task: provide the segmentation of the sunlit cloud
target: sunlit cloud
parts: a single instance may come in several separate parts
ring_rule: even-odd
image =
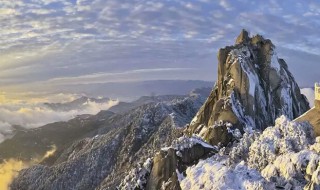
[[[84,75],[75,77],[69,77],[57,78],[51,79],[45,82],[46,83],[53,85],[63,85],[90,84],[101,83],[120,82],[124,82],[143,81],[143,78],[139,77],[143,74],[147,73],[153,75],[166,72],[174,72],[178,71],[181,72],[193,70],[197,70],[193,68],[155,68],[153,69],[140,69],[114,73],[96,73],[88,75]],[[154,80],[158,79],[158,80],[162,78],[151,78]]]
[[[55,145],[52,145],[51,149],[46,152],[42,157],[34,158],[33,157],[33,161],[29,162],[24,162],[24,161],[13,158],[6,160],[5,159],[3,163],[0,163],[0,189],[3,190],[8,190],[10,189],[10,185],[13,180],[18,174],[21,170],[29,167],[35,164],[39,163],[45,159],[55,154],[55,153],[57,149]]]

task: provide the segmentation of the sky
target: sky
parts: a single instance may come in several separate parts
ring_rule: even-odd
[[[232,45],[243,27],[253,35],[258,33],[272,40],[277,47],[278,56],[285,59],[299,84],[303,86],[311,86],[315,81],[319,81],[320,39],[319,33],[320,25],[320,1],[298,1],[288,0],[282,1],[270,0],[260,1],[236,0],[104,0],[0,0],[0,101],[2,93],[10,97],[10,93],[38,93],[46,91],[57,91],[64,86],[90,85],[114,82],[123,82],[153,80],[199,80],[214,81],[217,77],[217,63],[216,54],[218,49],[227,45]]]

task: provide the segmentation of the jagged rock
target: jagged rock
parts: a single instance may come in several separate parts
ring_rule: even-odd
[[[277,58],[276,49],[270,40],[266,39],[259,35],[250,38],[247,31],[243,30],[236,40],[236,45],[232,46],[228,46],[219,50],[218,55],[218,79],[209,97],[205,103],[201,108],[185,132],[188,134],[196,133],[206,137],[206,140],[214,145],[222,142],[225,146],[229,141],[228,134],[223,130],[205,130],[211,128],[221,121],[230,123],[241,131],[256,129],[262,130],[269,126],[273,125],[276,118],[285,114],[288,118],[293,119],[299,116],[310,108],[305,96],[300,93],[300,90],[293,76],[288,69],[288,67],[284,60]]]
[[[243,29],[240,34],[237,38],[236,40],[236,44],[245,43],[246,43],[250,40],[249,35],[249,33],[244,29]]]
[[[320,185],[318,185],[312,182],[309,182],[304,188],[304,190],[320,190]]]
[[[315,107],[311,109],[304,114],[299,117],[295,119],[295,121],[300,122],[306,122],[310,123],[313,127],[315,135],[316,136],[320,136],[320,116],[319,118],[320,113],[320,109],[316,107]]]
[[[157,154],[155,155],[154,160],[153,168],[148,181],[146,189],[149,190],[156,190],[160,189],[163,185],[163,183],[168,181],[169,182],[166,186],[168,187],[172,181],[170,182],[169,179],[172,178],[176,178],[177,161],[177,157],[174,149],[170,149],[167,151],[161,151]]]
[[[167,150],[162,150],[155,155],[154,159],[153,166],[146,188],[148,190],[156,190],[160,189],[171,190],[180,190],[180,187],[178,179],[177,172],[181,173],[185,171],[188,166],[195,164],[200,160],[198,159],[204,159],[213,154],[217,151],[215,148],[205,144],[205,143],[198,139],[194,138],[181,137],[175,145]]]

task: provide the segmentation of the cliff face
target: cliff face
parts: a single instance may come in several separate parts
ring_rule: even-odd
[[[309,105],[304,95],[301,94],[298,86],[285,61],[277,57],[276,48],[269,39],[265,39],[259,35],[250,38],[247,31],[243,30],[236,40],[236,44],[232,46],[228,46],[219,50],[218,55],[218,79],[209,97],[189,126],[186,131],[189,134],[198,134],[205,138],[210,143],[215,145],[219,143],[227,144],[230,139],[227,135],[224,127],[218,127],[215,125],[219,122],[232,124],[233,128],[236,128],[243,132],[247,130],[256,129],[262,130],[269,126],[274,125],[275,118],[284,115],[291,119],[298,117],[309,109]]]

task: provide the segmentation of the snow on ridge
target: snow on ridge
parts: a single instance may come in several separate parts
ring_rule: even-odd
[[[248,168],[242,161],[233,168],[229,168],[225,163],[221,162],[215,160],[210,158],[210,159],[200,161],[197,165],[188,168],[186,172],[186,176],[182,181],[181,179],[180,185],[182,190],[193,189],[203,189],[207,190],[214,189],[238,189],[242,190],[247,189],[247,190],[264,189],[272,189],[274,186],[269,185],[267,181],[260,175],[258,171]]]
[[[233,112],[241,122],[245,124],[244,131],[246,131],[250,132],[254,129],[256,128],[255,122],[251,116],[245,114],[241,104],[235,97],[234,91],[230,96],[230,101],[232,106],[232,110]]]
[[[194,135],[191,137],[183,136],[173,141],[170,147],[165,147],[160,150],[166,151],[171,148],[178,151],[177,152],[179,157],[179,151],[183,151],[183,150],[188,148],[192,148],[194,145],[199,144],[204,147],[207,148],[217,150],[219,149],[215,146],[213,146],[203,141],[202,138]]]
[[[249,49],[245,46],[240,49],[236,49],[232,50],[229,54],[231,57],[231,61],[236,62],[234,61],[238,61],[239,62],[242,69],[246,74],[249,81],[249,93],[253,98],[255,95],[255,93],[257,84],[259,84],[259,80],[257,75],[255,72],[254,68],[250,67],[249,60],[249,58],[251,54]]]
[[[152,162],[153,162],[151,158],[149,158],[142,164],[138,164],[138,166],[137,168],[133,168],[125,178],[119,186],[118,189],[132,190],[137,189],[144,189],[146,184],[147,184],[147,180],[152,168]]]
[[[311,189],[315,187],[320,187],[320,136],[316,140],[313,135],[313,129],[309,124],[290,121],[287,117],[282,116],[276,120],[275,126],[269,127],[261,133],[254,131],[251,133],[245,133],[240,141],[226,154],[223,148],[219,153],[208,159],[202,161],[186,170],[186,176],[182,177],[180,184],[182,189],[239,189],[243,190],[260,189],[275,189],[279,187],[287,189]]]
[[[275,49],[277,48],[273,47],[273,51],[271,53],[271,67],[273,68],[278,72],[280,72],[281,68],[280,67],[279,60],[278,62],[279,59],[277,55],[277,53]]]

